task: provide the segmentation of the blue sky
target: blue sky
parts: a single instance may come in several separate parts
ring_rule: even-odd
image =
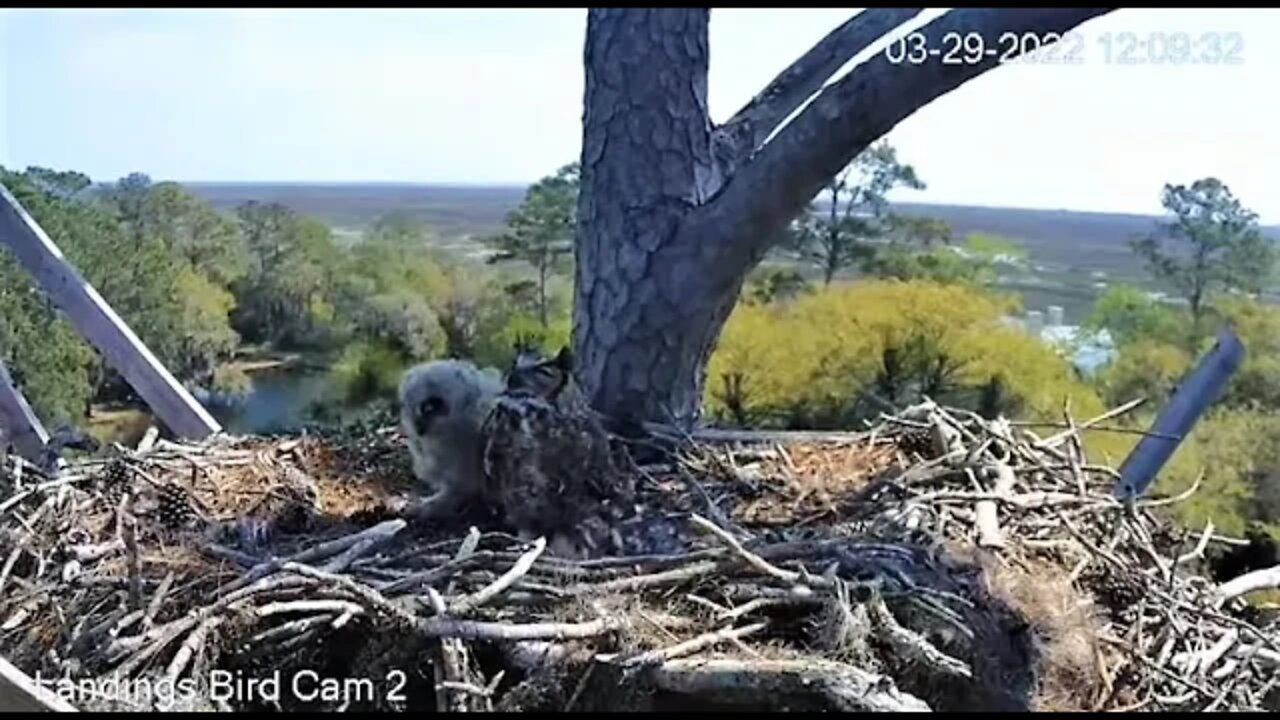
[[[0,165],[75,168],[103,181],[137,169],[166,180],[526,183],[577,157],[580,141],[584,10],[227,10],[0,10]],[[888,137],[930,186],[923,192],[903,192],[898,199],[931,202],[1156,213],[1161,184],[1217,175],[1268,222],[1280,221],[1280,101],[1273,92],[1280,67],[1280,12],[1273,10],[1124,10],[1083,25],[1085,63],[1074,67],[1002,67],[972,81],[904,121]],[[734,10],[712,11],[710,101],[714,119],[722,120],[853,10]],[[1152,65],[1129,68],[1106,63],[1100,41],[1106,33],[1241,33],[1243,63],[1228,67]]]

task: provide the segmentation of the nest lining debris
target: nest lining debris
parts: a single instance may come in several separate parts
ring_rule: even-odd
[[[75,461],[53,478],[11,456],[0,473],[0,654],[28,673],[102,689],[110,681],[153,692],[76,694],[68,698],[81,709],[628,710],[764,708],[774,710],[1275,710],[1280,673],[1280,624],[1250,615],[1232,591],[1199,575],[1197,563],[1215,534],[1181,539],[1158,513],[1178,497],[1123,505],[1109,494],[1115,471],[1085,462],[1077,429],[1042,439],[1020,428],[928,402],[883,419],[867,433],[793,443],[688,444],[669,462],[640,468],[646,514],[679,525],[679,551],[570,561],[498,530],[483,513],[450,524],[415,527],[385,515],[387,502],[410,487],[408,453],[394,427],[317,436],[213,439],[203,443],[146,442],[146,447]]]

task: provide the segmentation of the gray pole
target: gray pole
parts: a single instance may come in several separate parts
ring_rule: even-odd
[[[1144,437],[1125,460],[1119,471],[1121,476],[1114,489],[1114,494],[1122,499],[1135,499],[1146,491],[1161,469],[1208,407],[1219,397],[1227,382],[1240,366],[1245,349],[1231,328],[1223,328],[1219,333],[1216,343],[1184,377],[1169,400],[1161,409],[1151,429],[1152,434]]]

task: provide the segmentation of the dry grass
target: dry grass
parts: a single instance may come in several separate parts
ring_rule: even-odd
[[[412,484],[407,467],[394,452],[370,458],[312,437],[305,437],[289,444],[258,438],[228,439],[218,462],[204,462],[198,457],[170,459],[156,462],[152,477],[160,483],[173,482],[186,488],[202,510],[212,518],[229,519],[271,511],[271,507],[288,498],[289,488],[302,483],[314,489],[316,512],[339,520],[376,510],[392,497],[408,490]]]
[[[1103,666],[1105,650],[1097,638],[1098,623],[1097,609],[1091,597],[1077,589],[1062,566],[1034,558],[1006,559],[951,542],[950,551],[958,557],[966,556],[982,568],[985,588],[992,598],[1007,605],[1028,625],[1038,651],[1037,688],[1032,700],[1032,710],[1048,712],[1090,711],[1107,689]]]
[[[870,445],[860,442],[839,446],[797,443],[778,450],[775,457],[768,457],[760,463],[763,474],[780,480],[762,484],[759,495],[739,503],[733,510],[735,520],[760,525],[795,527],[838,518],[842,513],[842,502],[866,487],[876,475],[895,463],[897,448],[889,443]]]

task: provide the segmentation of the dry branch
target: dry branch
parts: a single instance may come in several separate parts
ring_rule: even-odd
[[[1000,529],[995,499],[985,499],[977,502],[975,506],[975,522],[977,533],[977,542],[980,547],[997,548],[1005,546],[1005,539]],[[1016,478],[1011,468],[1002,462],[994,465],[996,479],[993,490],[995,498],[1006,499],[1013,490],[1016,482]]]
[[[1219,607],[1227,601],[1255,591],[1280,588],[1280,565],[1247,573],[1222,584],[1217,588],[1215,605]]]

